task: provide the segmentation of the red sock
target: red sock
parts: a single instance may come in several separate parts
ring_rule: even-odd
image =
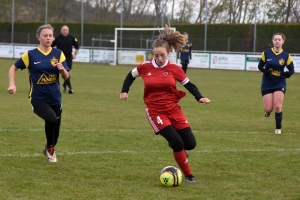
[[[192,174],[192,172],[191,172],[187,157],[186,156],[185,150],[183,150],[179,152],[173,152],[174,157],[177,163],[181,169],[184,175],[187,176]]]

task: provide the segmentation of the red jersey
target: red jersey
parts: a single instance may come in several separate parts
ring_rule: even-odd
[[[184,97],[186,93],[183,91],[178,91],[176,87],[176,83],[177,81],[184,85],[189,82],[189,80],[184,72],[180,66],[167,60],[163,66],[158,66],[154,59],[151,61],[147,61],[142,63],[132,70],[133,77],[141,76],[144,82],[144,101],[147,107],[154,109],[158,109],[162,111],[167,110],[174,108],[177,104],[180,99]]]

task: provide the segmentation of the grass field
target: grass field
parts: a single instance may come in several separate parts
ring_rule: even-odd
[[[56,149],[59,163],[49,163],[42,153],[45,142],[44,122],[32,112],[27,100],[27,95],[29,88],[27,71],[17,71],[16,80],[17,92],[14,96],[7,93],[9,67],[16,61],[11,59],[0,59],[0,103],[1,107],[0,122],[0,200],[29,200],[52,199],[65,200],[102,199],[106,200],[123,199],[127,200],[182,199],[198,200],[200,199],[267,200],[271,199],[292,200],[300,199],[300,138],[299,125],[300,73],[287,80],[287,91],[283,108],[283,126],[281,135],[274,135],[275,124],[274,112],[268,120],[263,117],[263,107],[260,92],[261,73],[257,72],[195,69],[188,69],[188,75],[191,81],[198,86],[204,96],[212,100],[211,105],[198,104],[190,93],[179,102],[188,118],[197,140],[198,146],[190,153],[189,162],[198,182],[194,184],[183,183],[179,188],[166,188],[159,183],[159,173],[162,168],[169,165],[177,166],[167,142],[160,136],[155,136],[146,118],[144,111],[142,79],[138,78],[131,87],[128,101],[120,101],[119,96],[123,80],[133,66],[116,66],[84,64],[74,63],[72,81],[75,94],[63,94],[63,113],[60,139]]]

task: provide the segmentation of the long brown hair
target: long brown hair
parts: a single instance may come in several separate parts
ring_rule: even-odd
[[[180,32],[172,30],[166,25],[165,25],[163,34],[160,31],[160,36],[156,39],[155,40],[152,45],[152,48],[163,47],[165,47],[167,51],[167,52],[171,52],[174,48],[175,51],[181,51],[186,42],[184,37]]]

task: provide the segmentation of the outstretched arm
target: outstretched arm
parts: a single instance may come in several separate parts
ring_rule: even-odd
[[[206,104],[210,103],[210,100],[209,99],[202,96],[199,90],[193,83],[189,82],[183,86],[195,97],[195,98],[198,102],[202,103],[206,103]]]
[[[123,83],[122,90],[121,89],[120,99],[122,100],[124,99],[125,101],[128,97],[128,94],[130,87],[134,81],[135,79],[132,74],[132,71],[130,71],[126,77]]]

